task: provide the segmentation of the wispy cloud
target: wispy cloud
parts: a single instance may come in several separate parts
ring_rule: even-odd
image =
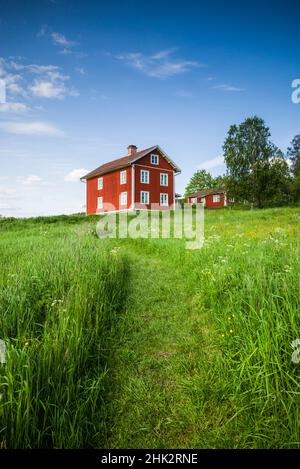
[[[6,103],[0,103],[0,112],[16,112],[14,113],[24,112],[28,110],[29,109],[28,106],[23,103],[13,102],[8,102]]]
[[[117,59],[125,63],[148,76],[161,79],[165,79],[180,74],[185,73],[195,68],[205,66],[196,61],[181,59],[177,59],[172,56],[176,49],[173,48],[159,51],[152,55],[146,55],[138,52],[122,54],[114,56]]]
[[[47,65],[33,64],[26,64],[17,61],[0,58],[0,77],[5,81],[8,98],[14,98],[19,95],[26,99],[32,97],[62,99],[67,96],[78,96],[79,92],[69,85],[70,76],[62,73],[60,67],[52,64]],[[7,107],[7,111],[17,110],[20,111],[21,107],[11,103]],[[30,109],[24,103],[22,111]]]
[[[54,45],[56,45],[62,47],[61,52],[61,53],[66,54],[72,53],[72,48],[76,45],[78,45],[78,42],[70,40],[67,39],[66,36],[60,33],[56,32],[52,32],[51,35],[52,40]]]
[[[64,81],[60,81],[54,80],[55,81],[45,80],[35,80],[33,85],[29,88],[34,96],[45,98],[54,98],[63,99],[66,95],[75,96],[79,96],[79,92],[74,89],[70,89],[65,85]]]
[[[205,161],[198,166],[198,169],[205,169],[207,170],[212,169],[216,167],[222,166],[224,164],[224,160],[223,156],[219,156]]]
[[[0,123],[0,128],[6,132],[13,134],[32,135],[43,135],[56,136],[60,136],[64,133],[53,125],[46,122],[37,121],[35,122],[13,122],[9,121],[7,122]]]
[[[75,169],[65,175],[64,180],[67,182],[78,182],[80,179],[82,177],[89,172],[87,171],[89,170],[81,168],[79,169]]]
[[[36,36],[37,38],[46,37],[51,38],[52,42],[54,45],[59,47],[60,49],[60,53],[65,54],[69,54],[73,52],[73,47],[79,44],[78,42],[73,40],[67,39],[65,35],[59,32],[57,32],[53,31],[51,27],[45,24],[43,25],[42,25]]]
[[[75,68],[75,72],[76,71],[81,75],[86,75],[86,70],[82,67],[77,67],[79,68]]]
[[[21,179],[21,184],[24,185],[31,186],[35,185],[39,185],[44,182],[43,181],[42,178],[36,175],[30,175]]]
[[[0,210],[5,212],[8,210],[14,210],[15,201],[18,199],[18,195],[16,190],[14,189],[6,188],[8,189],[0,189]]]
[[[246,89],[244,88],[235,86],[227,84],[218,84],[220,85],[215,85],[211,87],[213,89],[217,89],[225,91],[234,92],[244,91]]]

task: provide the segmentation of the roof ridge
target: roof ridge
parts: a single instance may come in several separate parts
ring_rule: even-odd
[[[104,170],[105,172],[109,172],[120,167],[124,166],[124,167],[129,165],[137,158],[138,158],[142,157],[144,153],[146,154],[150,151],[156,148],[158,148],[158,145],[156,145],[139,151],[133,154],[120,157],[103,164],[99,166],[95,169],[89,172],[81,178],[81,180],[92,177],[92,176],[96,176]]]

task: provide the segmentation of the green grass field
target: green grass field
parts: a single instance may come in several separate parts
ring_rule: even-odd
[[[79,216],[42,218],[25,220],[0,219],[0,338],[7,344],[6,363],[0,365],[0,447],[5,448],[74,448],[93,447],[118,448],[300,448],[300,365],[293,364],[291,342],[300,337],[300,277],[299,262],[300,208],[282,208],[257,211],[223,209],[205,212],[205,246],[199,250],[186,250],[184,240],[136,239],[100,239],[95,235],[96,218]]]

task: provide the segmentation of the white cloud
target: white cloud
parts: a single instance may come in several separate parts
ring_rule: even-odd
[[[0,210],[5,211],[9,210],[13,211],[14,209],[14,204],[18,197],[17,193],[15,189],[11,189],[7,188],[9,189],[0,189]]]
[[[31,175],[22,179],[21,182],[22,185],[34,185],[42,183],[42,178],[36,175]]]
[[[214,89],[219,89],[221,90],[234,92],[237,91],[243,91],[246,89],[244,88],[238,87],[227,84],[221,84],[217,85],[211,87]]]
[[[1,76],[5,82],[6,92],[10,92],[13,95],[19,95],[25,97],[27,96],[26,90],[23,88],[25,87],[20,85],[20,82],[22,82],[22,76],[19,74],[14,74],[7,71],[7,69],[2,69],[1,72]]]
[[[25,66],[25,68],[29,71],[36,74],[46,74],[52,72],[58,71],[59,69],[59,67],[54,65],[43,65],[33,64],[30,64]]]
[[[59,51],[63,54],[68,54],[72,53],[72,49],[76,44],[77,46],[78,42],[72,41],[67,39],[63,34],[56,32],[52,32],[51,35],[52,40],[54,45],[62,47],[61,51]]]
[[[158,52],[150,56],[145,55],[141,53],[128,53],[115,56],[115,58],[126,63],[132,67],[140,71],[149,77],[153,77],[163,79],[176,75],[187,72],[194,68],[205,65],[199,63],[199,62],[181,59],[177,59],[170,57],[176,49],[166,49]]]
[[[45,122],[41,122],[37,121],[38,122],[5,122],[0,124],[0,128],[9,133],[15,134],[32,135],[56,135],[58,136],[64,133],[51,124]]]
[[[30,89],[34,96],[46,98],[54,98],[61,99],[68,95],[73,96],[77,96],[80,94],[75,90],[66,86],[65,82],[71,78],[67,75],[64,75],[56,69],[49,69],[46,73],[46,78],[39,79],[35,79],[33,84]]]
[[[24,112],[28,110],[29,109],[28,106],[23,103],[13,102],[8,102],[6,103],[0,103],[0,112]]]
[[[4,80],[6,87],[6,91],[11,95],[7,97],[7,101],[16,95],[18,95],[28,99],[30,95],[41,98],[61,99],[66,96],[78,96],[80,93],[71,86],[67,85],[70,79],[68,75],[61,73],[61,68],[52,64],[45,65],[33,64],[25,64],[10,60],[0,58],[0,77]],[[11,73],[17,70],[20,73]]]
[[[75,169],[70,172],[66,175],[65,174],[64,180],[68,182],[75,182],[79,181],[81,177],[82,177],[88,173],[88,170],[86,169],[81,168],[79,169]]]
[[[86,75],[86,72],[84,68],[82,67],[77,67],[79,68],[75,68],[75,69],[78,73],[82,75]]]
[[[71,47],[77,44],[77,42],[71,41],[66,39],[66,37],[62,34],[57,32],[53,32],[51,35],[54,44],[63,46],[64,47]]]
[[[65,95],[66,91],[66,87],[62,84],[56,85],[52,82],[51,81],[35,80],[33,85],[29,88],[35,96],[46,98],[58,98],[60,99]]]
[[[219,156],[209,160],[207,160],[202,163],[198,166],[198,169],[205,169],[207,170],[212,169],[216,167],[221,166],[224,164],[224,160],[223,156]]]

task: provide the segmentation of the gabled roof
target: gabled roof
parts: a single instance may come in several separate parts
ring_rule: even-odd
[[[208,189],[204,190],[191,194],[188,195],[188,197],[203,197],[208,195],[217,194],[222,194],[226,192],[227,191],[223,188],[217,188],[215,189]]]
[[[133,154],[125,156],[102,165],[87,174],[81,178],[81,180],[88,179],[108,173],[115,170],[127,167],[146,155],[155,150],[159,150],[160,152],[173,167],[176,173],[180,173],[181,171],[179,167],[168,157],[158,145],[136,152]]]

